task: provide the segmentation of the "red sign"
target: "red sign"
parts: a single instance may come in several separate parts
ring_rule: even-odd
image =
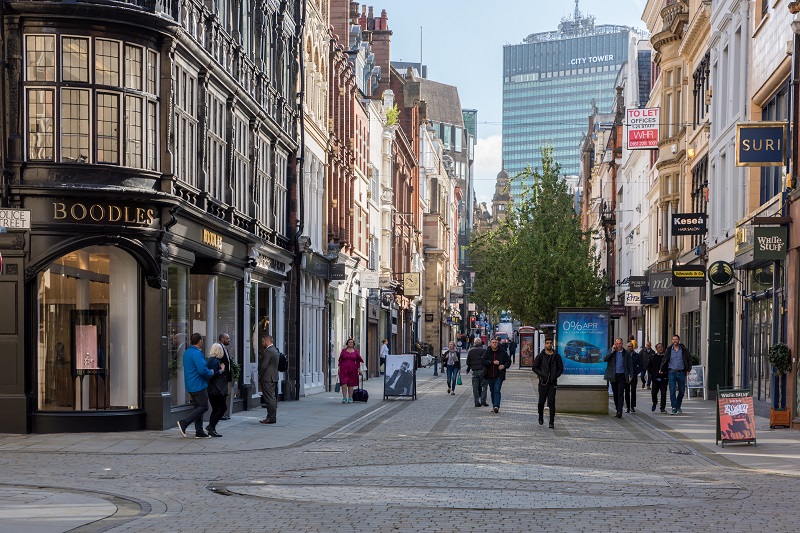
[[[659,138],[659,108],[644,108],[642,109],[627,109],[627,119],[626,123],[627,131],[627,146],[629,150],[644,149],[657,149]]]
[[[753,399],[750,391],[742,390],[719,391],[718,396],[718,440],[723,442],[747,442],[756,440]]]

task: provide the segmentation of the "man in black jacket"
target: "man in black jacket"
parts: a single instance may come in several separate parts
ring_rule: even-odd
[[[488,382],[489,388],[492,397],[493,411],[498,414],[501,400],[501,389],[506,373],[506,369],[510,364],[510,358],[505,350],[500,347],[500,337],[495,337],[490,342],[489,346],[481,358],[486,370],[485,376]]]
[[[651,342],[647,341],[644,348],[639,352],[642,360],[642,370],[640,375],[642,382],[642,389],[646,388],[650,390],[652,382],[653,375],[649,373],[649,359],[655,356],[656,352],[652,348]]]
[[[466,360],[467,374],[472,371],[472,384],[475,407],[488,406],[486,402],[488,383],[485,377],[485,369],[481,358],[485,350],[482,342],[480,338],[474,338],[474,347],[469,350]]]
[[[555,398],[557,386],[557,379],[563,374],[563,362],[560,355],[557,351],[553,350],[553,340],[549,338],[545,340],[545,348],[535,357],[532,367],[533,372],[535,372],[539,378],[538,392],[539,396],[538,406],[539,424],[543,426],[544,420],[544,406],[546,400],[549,412],[549,428],[554,428],[555,408]]]
[[[658,401],[658,393],[661,392],[660,413],[666,414],[665,408],[668,383],[667,374],[667,370],[665,364],[667,360],[664,351],[664,347],[662,343],[657,343],[654,355],[650,356],[648,363],[648,372],[652,380],[652,404],[651,411],[655,412]]]
[[[613,348],[605,355],[603,360],[608,364],[604,375],[604,379],[609,382],[612,388],[614,396],[614,401],[617,418],[622,418],[622,411],[624,404],[624,393],[625,385],[635,378],[632,371],[631,356],[629,352],[623,348],[623,338],[616,338]]]

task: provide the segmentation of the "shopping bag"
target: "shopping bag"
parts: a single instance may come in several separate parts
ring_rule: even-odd
[[[462,385],[462,379],[460,373],[457,375],[457,379],[456,381],[457,385]]]

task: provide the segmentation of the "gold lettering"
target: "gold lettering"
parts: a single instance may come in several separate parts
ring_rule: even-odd
[[[770,150],[770,151],[774,150],[773,144],[773,140],[769,139],[768,138],[765,142],[765,146],[766,150]]]
[[[763,141],[761,140],[755,139],[757,140],[753,140],[753,150],[756,151],[761,151],[763,148]]]
[[[742,141],[743,152],[744,151],[749,151],[750,149],[750,141],[746,139]]]
[[[144,217],[145,210],[141,208],[136,208],[136,222],[141,224],[145,222]]]
[[[61,220],[65,219],[67,215],[65,205],[64,203],[54,202],[53,205],[54,209],[53,220]]]
[[[154,211],[153,209],[149,209],[147,210],[146,221],[147,225],[152,225],[154,220]]]
[[[129,213],[130,208],[126,206],[124,209],[125,217],[124,221],[127,223],[134,223],[137,221],[134,219],[130,218],[130,211]]]
[[[83,204],[77,203],[72,206],[70,210],[70,214],[74,220],[79,221],[83,220],[87,215],[87,209]],[[79,217],[77,213],[78,212],[78,208],[83,211]]]
[[[121,220],[122,216],[122,212],[121,208],[117,206],[111,205],[109,208],[109,222],[117,222]]]
[[[105,209],[102,205],[94,204],[89,209],[89,214],[92,219],[93,220],[98,222],[103,220],[105,216]],[[95,215],[95,211],[99,211],[99,215]]]

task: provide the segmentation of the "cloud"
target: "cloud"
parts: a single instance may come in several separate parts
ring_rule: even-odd
[[[502,169],[502,135],[498,134],[483,138],[479,138],[475,146],[474,179],[474,187],[478,203],[485,202],[490,205],[494,193],[497,175]]]

